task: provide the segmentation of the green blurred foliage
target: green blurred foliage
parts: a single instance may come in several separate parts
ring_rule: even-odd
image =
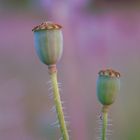
[[[29,6],[31,2],[31,0],[1,0],[1,7],[4,6],[2,7],[13,8],[25,8]]]

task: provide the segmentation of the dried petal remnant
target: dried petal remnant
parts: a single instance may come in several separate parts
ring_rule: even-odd
[[[99,73],[99,76],[104,76],[113,77],[111,78],[115,77],[119,78],[120,77],[120,73],[112,69],[105,69],[107,70],[103,70],[99,71],[98,75]]]
[[[50,22],[44,22],[40,24],[41,25],[36,26],[31,30],[33,31],[46,30],[60,29],[62,28],[62,26],[58,24]]]

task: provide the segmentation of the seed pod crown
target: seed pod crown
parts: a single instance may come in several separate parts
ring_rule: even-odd
[[[33,31],[46,30],[60,29],[62,28],[62,26],[58,24],[50,22],[44,22],[39,25],[35,26],[32,30]]]
[[[119,78],[121,76],[120,73],[112,69],[105,69],[107,70],[103,70],[99,71],[98,75],[99,73],[99,76],[102,76],[113,77],[111,78],[115,77]]]

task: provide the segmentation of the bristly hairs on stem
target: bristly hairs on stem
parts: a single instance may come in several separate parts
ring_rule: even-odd
[[[64,116],[65,122],[67,126],[71,123],[68,121],[69,117],[66,113],[66,107],[64,106],[65,102],[61,100],[62,108],[62,109],[64,112]],[[53,81],[49,81],[47,84],[49,85],[49,93],[50,91],[49,95],[50,99],[54,99],[53,92],[53,87],[51,82]],[[57,117],[55,122],[51,123],[52,128],[53,127],[60,128],[59,121],[58,122],[58,117]],[[50,110],[51,112],[56,113],[57,113],[56,110],[55,104]],[[62,88],[62,83],[59,83],[58,85],[59,91],[61,91],[63,90],[59,88]],[[71,130],[68,130],[68,132],[71,132]]]
[[[56,66],[53,65],[52,68],[50,65],[49,70],[50,78],[52,82],[53,95],[56,111],[58,120],[59,124],[60,125],[56,124],[58,125],[56,126],[60,126],[61,133],[63,138],[63,140],[69,140],[69,136],[67,128],[67,124],[66,126],[67,122],[65,120],[63,109],[62,103],[63,104],[61,100],[59,90],[57,78],[57,73]]]

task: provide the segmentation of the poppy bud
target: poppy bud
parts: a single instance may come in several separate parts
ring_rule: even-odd
[[[62,27],[60,25],[52,23],[53,22],[43,22],[43,23],[33,28],[32,31],[34,31],[35,47],[37,53],[40,59],[44,64],[49,65],[55,65],[57,62],[61,57],[63,50],[63,37],[61,29]]]
[[[98,73],[99,75],[98,74],[97,85],[97,95],[98,99],[102,105],[111,105],[115,100],[116,96],[118,93],[120,89],[120,73],[115,71],[111,69],[106,69],[108,70],[102,70]]]

